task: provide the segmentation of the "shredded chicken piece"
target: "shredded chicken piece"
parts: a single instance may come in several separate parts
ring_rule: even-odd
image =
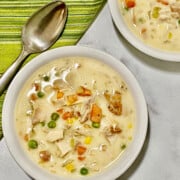
[[[66,166],[68,164],[72,163],[74,161],[72,159],[68,159],[66,160],[62,163],[62,167]]]
[[[80,120],[80,123],[84,123],[85,122],[90,118],[90,114],[92,103],[94,102],[95,96],[91,97],[93,98],[90,98],[84,106],[84,113],[83,111],[82,116]]]
[[[159,11],[159,20],[162,21],[167,21],[165,22],[171,21],[172,17],[173,18],[179,19],[180,17],[180,3],[174,3],[170,5],[170,10],[169,8],[163,9]]]
[[[120,127],[116,124],[112,124],[114,125],[111,125],[107,127],[106,126],[103,130],[103,133],[107,141],[110,142],[110,139],[109,138],[117,134],[120,134],[122,131]]]
[[[53,83],[53,88],[58,90],[61,89],[67,88],[70,86],[66,83],[68,82],[66,82],[62,79],[56,79]]]
[[[175,2],[177,3],[172,3],[170,6],[172,12],[175,12],[180,13],[180,2]]]
[[[111,125],[110,130],[112,134],[117,134],[122,132],[121,128],[120,128],[116,125],[112,126]]]
[[[34,109],[34,112],[32,116],[32,124],[34,125],[40,122],[41,122],[45,121],[46,113],[45,115],[41,108],[37,107],[38,108]]]
[[[91,135],[89,129],[82,127],[81,128],[77,128],[74,130],[73,131],[73,135],[76,136],[90,136]]]
[[[49,93],[51,93],[53,91],[53,87],[50,85],[48,85],[43,88],[44,92]]]
[[[94,162],[90,164],[90,168],[91,170],[96,172],[100,171],[100,168],[97,164],[97,162]]]
[[[102,151],[106,151],[107,149],[107,145],[103,144],[101,144],[99,148],[101,152]]]
[[[176,12],[172,12],[171,15],[173,18],[178,19],[180,18],[180,13]]]
[[[26,132],[24,136],[24,140],[28,141],[32,132],[33,128],[33,126],[32,121],[30,117],[28,117],[26,121]]]
[[[169,21],[171,18],[171,11],[168,9],[163,10],[165,9],[159,11],[159,20],[162,21]]]
[[[61,157],[63,157],[67,155],[72,149],[69,142],[68,142],[64,140],[61,140],[55,144],[58,146],[58,147],[61,153]]]
[[[104,95],[109,104],[108,103],[108,107],[109,111],[116,115],[121,115],[122,113],[122,108],[121,97],[121,93],[117,91],[114,91],[116,92],[112,95],[107,92],[104,93]]]
[[[80,123],[82,123],[86,122],[89,118],[90,114],[90,110],[89,110],[85,111],[85,112],[80,120]]]
[[[48,142],[52,142],[63,139],[64,137],[64,130],[63,129],[59,129],[61,130],[51,131],[47,134],[46,139]]]

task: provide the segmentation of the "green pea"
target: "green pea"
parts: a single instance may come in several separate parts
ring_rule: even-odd
[[[41,98],[45,95],[42,91],[39,91],[37,94],[38,97]]]
[[[51,120],[52,120],[56,121],[59,117],[59,114],[55,112],[51,114]]]
[[[50,77],[46,75],[46,76],[43,77],[44,82],[45,81],[49,81],[50,79]]]
[[[41,126],[45,126],[45,122],[40,122]]]
[[[32,139],[33,140],[29,140],[28,143],[28,147],[32,149],[36,149],[38,146],[38,142],[37,141]]]
[[[121,147],[122,150],[126,148],[126,144],[123,144]]]
[[[88,173],[88,169],[84,167],[80,169],[80,174],[83,175],[87,175]]]
[[[123,8],[127,11],[130,9],[127,7]]]
[[[141,23],[145,23],[145,19],[141,17],[140,19],[139,17],[139,22]]]
[[[96,128],[100,128],[100,123],[94,122],[92,122],[92,127]]]
[[[52,120],[48,122],[48,127],[51,128],[55,128],[56,126],[56,122],[53,120]]]

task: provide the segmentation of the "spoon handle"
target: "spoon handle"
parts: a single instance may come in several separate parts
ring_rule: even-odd
[[[15,75],[21,66],[24,60],[29,54],[29,52],[25,51],[24,48],[23,48],[20,55],[19,56],[13,63],[6,71],[1,77],[0,80],[0,96],[2,95],[4,91]]]

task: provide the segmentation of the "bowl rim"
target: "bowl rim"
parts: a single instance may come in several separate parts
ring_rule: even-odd
[[[157,59],[165,61],[176,62],[180,62],[180,52],[169,52],[158,49],[152,47],[147,45],[144,43],[129,30],[131,29],[129,29],[124,21],[119,8],[118,1],[120,0],[108,0],[108,5],[110,10],[111,16],[116,26],[119,31],[128,42],[134,47],[143,53]]]
[[[87,180],[91,180],[95,178],[105,180],[115,179],[124,173],[132,164],[135,160],[139,154],[143,146],[146,136],[148,124],[147,107],[143,93],[137,81],[134,76],[126,67],[126,66],[117,59],[110,55],[100,50],[83,46],[66,46],[49,50],[41,54],[34,58],[23,67],[17,74],[11,83],[6,94],[2,114],[2,126],[6,143],[10,152],[12,156],[20,167],[29,175],[34,178],[38,180],[47,180],[51,179],[58,180],[68,180],[69,178],[62,177],[62,178],[55,176],[43,170],[32,162],[27,156],[19,143],[17,135],[15,131],[14,123],[11,123],[14,112],[14,108],[19,90],[21,89],[28,76],[32,74],[33,71],[43,65],[52,60],[55,60],[62,57],[73,56],[83,56],[93,58],[105,63],[109,65],[121,74],[119,75],[124,79],[126,83],[129,87],[131,91],[137,107],[138,121],[140,122],[138,128],[140,132],[136,133],[134,139],[137,141],[133,141],[129,144],[133,148],[128,148],[124,153],[123,158],[119,161],[121,161],[121,167],[117,161],[110,166],[109,171],[105,171],[94,176],[85,177]]]

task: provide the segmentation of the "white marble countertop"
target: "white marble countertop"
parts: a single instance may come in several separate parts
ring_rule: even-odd
[[[128,179],[133,180],[180,180],[180,63],[164,62],[150,57],[143,54],[131,46],[120,34],[117,30],[112,21],[108,5],[107,4],[87,32],[79,42],[78,44],[99,49],[112,55],[118,59],[126,65],[136,77],[144,93],[147,102],[149,115],[149,127],[146,141],[140,154],[133,164],[118,180],[124,180]],[[0,180],[31,180],[21,169],[16,163],[9,153],[4,138],[0,142]]]

